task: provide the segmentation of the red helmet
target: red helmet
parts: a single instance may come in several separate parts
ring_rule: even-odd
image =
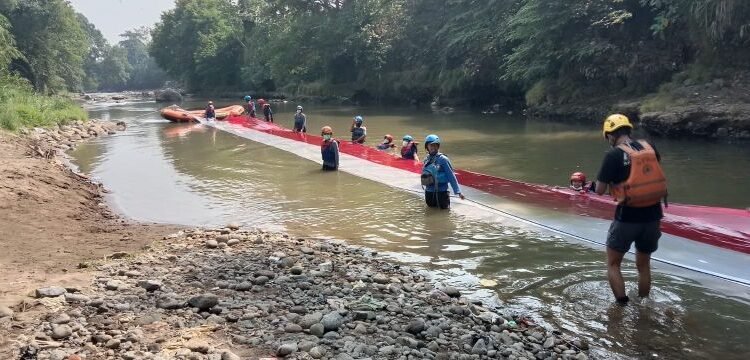
[[[384,136],[384,140],[388,140],[388,142],[392,142],[393,140],[393,136],[389,134],[387,134]]]
[[[586,177],[585,173],[581,172],[576,172],[571,175],[570,179],[571,183],[573,181],[579,181],[585,183],[586,181]]]

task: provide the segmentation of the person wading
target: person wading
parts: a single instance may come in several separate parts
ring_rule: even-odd
[[[617,203],[614,219],[608,232],[607,249],[608,279],[612,290],[618,304],[626,305],[630,298],[626,295],[625,284],[621,271],[621,264],[624,256],[635,242],[636,254],[636,263],[638,274],[638,296],[644,298],[649,296],[651,286],[650,255],[658,249],[658,241],[661,236],[660,223],[663,216],[661,201],[667,197],[666,179],[660,165],[660,155],[652,145],[643,140],[637,141],[631,138],[632,125],[625,115],[615,114],[608,117],[603,123],[603,136],[613,148],[606,154],[599,172],[595,189],[599,195],[604,194],[608,188]]]
[[[449,183],[455,194],[459,196],[462,200],[465,198],[460,189],[451,163],[447,156],[439,152],[440,140],[437,135],[432,134],[427,136],[425,140],[425,147],[428,153],[427,157],[425,158],[421,178],[422,184],[425,189],[425,198],[426,204],[430,207],[438,207],[441,209],[446,209],[450,208],[450,197],[448,189]]]
[[[209,101],[204,113],[204,117],[205,117],[207,121],[214,121],[216,118],[215,108],[213,102],[214,101]]]
[[[339,141],[333,138],[333,132],[331,126],[324,126],[321,130],[321,135],[323,139],[321,146],[322,162],[323,160],[322,170],[328,171],[333,170],[337,170],[339,165]]]
[[[294,120],[293,131],[295,132],[299,132],[306,133],[306,116],[303,112],[303,107],[301,106],[297,106],[296,112],[294,116]]]
[[[350,129],[351,134],[351,139],[353,143],[363,144],[365,141],[367,136],[367,132],[366,127],[363,126],[364,118],[358,115],[359,116],[355,116]]]

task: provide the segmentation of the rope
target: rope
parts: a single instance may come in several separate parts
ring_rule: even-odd
[[[475,204],[477,206],[506,217],[526,224],[532,225],[545,230],[572,238],[601,247],[602,243],[569,232],[552,227],[539,222],[521,217],[508,212],[467,198],[465,201]],[[743,286],[750,287],[750,283],[745,282],[717,273],[681,264],[668,260],[652,257],[655,262],[670,265],[675,267],[708,275]],[[404,189],[412,193],[422,195],[417,191],[409,189]],[[459,196],[451,195],[450,197],[457,198]]]

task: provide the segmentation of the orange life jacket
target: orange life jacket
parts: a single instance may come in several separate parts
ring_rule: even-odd
[[[656,152],[646,141],[640,140],[639,142],[644,150],[635,150],[627,144],[621,144],[617,146],[626,153],[630,160],[630,173],[628,178],[621,183],[613,186],[611,192],[616,201],[620,204],[631,207],[646,207],[658,204],[667,196],[667,189],[666,178],[656,156]]]

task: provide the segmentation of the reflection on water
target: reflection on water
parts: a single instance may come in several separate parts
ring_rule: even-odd
[[[92,117],[108,117],[130,123],[127,133],[85,144],[73,153],[80,167],[105,183],[113,192],[112,201],[122,212],[137,219],[198,225],[215,225],[234,221],[309,237],[336,238],[371,247],[395,259],[429,269],[437,282],[458,285],[489,304],[502,305],[501,311],[528,316],[537,323],[553,325],[585,335],[601,358],[623,356],[674,358],[742,358],[750,349],[745,337],[750,327],[748,299],[728,298],[674,274],[655,273],[653,298],[643,303],[623,308],[612,306],[611,294],[605,278],[602,252],[528,229],[464,217],[455,213],[425,209],[420,197],[344,173],[319,172],[319,165],[273,148],[200,126],[160,122],[154,104],[138,104],[92,111]],[[421,134],[434,127],[447,141],[445,148],[459,167],[540,182],[552,182],[577,164],[595,169],[605,148],[596,132],[558,124],[526,123],[518,119],[496,119],[466,114],[453,121],[447,117],[411,113],[407,116],[385,113],[366,117],[372,141],[382,132]],[[687,151],[686,143],[666,142],[661,147],[669,160],[686,153],[699,160],[689,163],[694,169],[668,169],[686,174],[681,182],[699,184],[699,180],[689,176],[717,170],[721,165],[710,160],[725,155],[749,166],[746,149],[740,146],[697,144],[696,148],[711,147],[712,154]],[[330,109],[319,111],[306,107],[313,128],[329,121],[338,130],[348,127],[350,110]],[[741,205],[739,196],[726,196],[718,191],[695,196],[709,202]],[[636,273],[633,264],[627,263],[624,275],[632,287]],[[277,107],[277,119],[282,121],[291,114]],[[731,184],[740,180],[731,176],[722,177]],[[750,171],[734,164],[734,172]],[[734,187],[736,192],[750,191],[745,187]]]

